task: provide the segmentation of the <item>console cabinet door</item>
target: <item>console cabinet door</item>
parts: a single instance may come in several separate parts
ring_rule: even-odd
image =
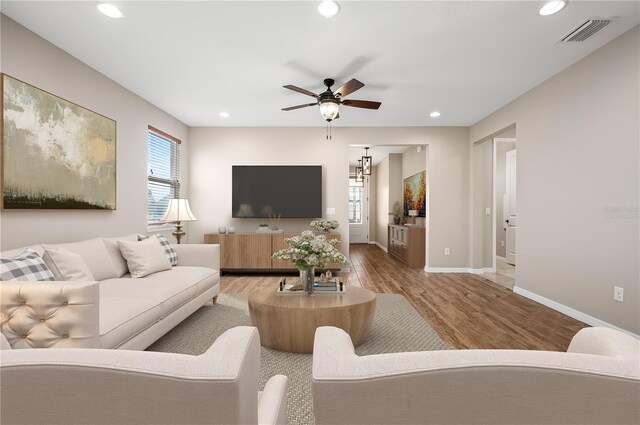
[[[267,269],[271,268],[271,239],[270,235],[253,234],[243,234],[239,235],[227,235],[227,243],[228,249],[224,249],[228,253],[229,269]]]
[[[271,269],[271,235],[253,234],[209,234],[205,236],[205,243],[220,244],[220,253],[221,269]]]

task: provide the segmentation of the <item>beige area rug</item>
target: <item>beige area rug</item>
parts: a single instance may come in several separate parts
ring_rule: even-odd
[[[358,355],[364,355],[411,351],[441,350],[449,348],[412,307],[402,295],[392,294],[379,294],[373,328],[366,342],[355,349]],[[204,306],[147,349],[153,351],[198,355],[203,353],[220,334],[233,327],[243,325],[250,325],[247,303],[247,296],[243,294],[220,294],[217,305]],[[271,376],[278,374],[286,375],[289,379],[288,396],[288,425],[314,425],[311,382],[312,355],[286,353],[262,347],[260,389]]]

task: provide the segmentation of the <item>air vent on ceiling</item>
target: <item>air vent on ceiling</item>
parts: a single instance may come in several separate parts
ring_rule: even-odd
[[[612,21],[609,19],[589,19],[584,22],[574,29],[561,39],[561,42],[580,42],[584,41],[609,24]]]

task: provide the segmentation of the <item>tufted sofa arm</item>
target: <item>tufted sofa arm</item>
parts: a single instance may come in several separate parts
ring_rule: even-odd
[[[11,281],[0,284],[0,310],[9,316],[9,321],[2,326],[2,333],[13,349],[26,348],[79,348],[96,346],[99,335],[99,286],[97,282],[33,282]]]

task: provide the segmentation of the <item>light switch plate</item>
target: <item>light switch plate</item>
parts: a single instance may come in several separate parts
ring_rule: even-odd
[[[336,212],[335,208],[326,208],[326,215],[329,216],[333,216],[337,213]]]

